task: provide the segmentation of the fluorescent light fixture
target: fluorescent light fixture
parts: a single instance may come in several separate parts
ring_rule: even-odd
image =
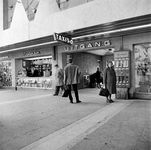
[[[151,27],[151,24],[147,24],[149,25],[145,25],[133,27],[122,29],[120,30],[122,31],[126,31],[136,29],[148,27]]]
[[[41,57],[34,57],[36,58],[32,57],[33,58],[27,58],[23,60],[34,60],[45,59],[52,58],[52,56],[45,56]]]
[[[86,35],[81,36],[72,38],[73,39],[77,39],[89,37],[94,36],[104,35],[107,34],[114,33],[118,32],[131,30],[136,29],[142,28],[151,27],[151,24],[147,24],[149,25],[145,25],[133,27],[121,29],[115,30],[104,32],[97,33]]]
[[[53,42],[48,42],[34,45],[24,47],[16,48],[4,51],[1,51],[0,54],[8,52],[17,51],[23,49],[25,49],[29,48],[36,47],[44,45],[51,44],[58,43],[58,41],[51,41]]]
[[[113,33],[122,31],[119,29],[117,30],[110,31],[97,33],[81,36],[72,38],[72,39],[76,39],[88,37],[95,36],[103,35]]]

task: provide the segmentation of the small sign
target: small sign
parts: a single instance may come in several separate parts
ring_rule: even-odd
[[[129,51],[116,51],[114,54],[114,58],[123,58],[127,57],[128,59],[129,55]]]
[[[54,33],[53,37],[54,35],[54,40],[63,42],[69,44],[71,44],[72,46],[73,42],[73,41],[71,37],[65,36],[60,34]]]
[[[9,56],[2,56],[4,57],[0,57],[0,60],[9,59]]]
[[[33,51],[31,52],[23,52],[23,56],[30,56],[42,54],[41,53],[40,51]]]

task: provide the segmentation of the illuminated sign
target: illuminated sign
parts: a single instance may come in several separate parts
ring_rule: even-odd
[[[23,56],[30,56],[42,54],[41,53],[40,51],[33,51],[31,52],[23,52]]]
[[[54,33],[53,37],[54,35],[54,40],[63,42],[69,44],[73,44],[73,41],[71,37],[65,36],[60,34]]]
[[[74,44],[73,46],[67,46],[65,47],[65,51],[78,50],[88,49],[100,47],[109,46],[111,45],[111,41],[110,40],[106,40],[104,41],[94,41],[87,43]]]
[[[114,54],[114,58],[120,58],[129,57],[129,51],[118,51]]]

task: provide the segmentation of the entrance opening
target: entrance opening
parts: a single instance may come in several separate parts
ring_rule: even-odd
[[[103,74],[104,70],[106,67],[107,62],[110,60],[110,61],[114,61],[114,53],[115,49],[113,48],[107,48],[105,49],[100,49],[80,50],[79,52],[75,51],[71,51],[65,54],[67,55],[71,55],[71,56],[73,59],[74,64],[78,65],[82,71],[83,79],[80,83],[80,88],[91,87],[96,87],[96,82],[91,84],[90,77],[94,75],[97,71],[98,67],[101,73],[101,77],[103,78]],[[96,81],[95,79],[92,81]]]

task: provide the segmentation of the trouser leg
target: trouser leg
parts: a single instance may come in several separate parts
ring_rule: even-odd
[[[56,86],[55,89],[55,95],[58,95],[59,93],[60,86]]]
[[[71,85],[68,85],[69,95],[70,102],[73,102],[73,98],[71,92]]]
[[[73,85],[74,94],[75,92],[76,102],[80,101],[79,100],[79,96],[78,93],[77,84],[73,84],[72,87]]]

